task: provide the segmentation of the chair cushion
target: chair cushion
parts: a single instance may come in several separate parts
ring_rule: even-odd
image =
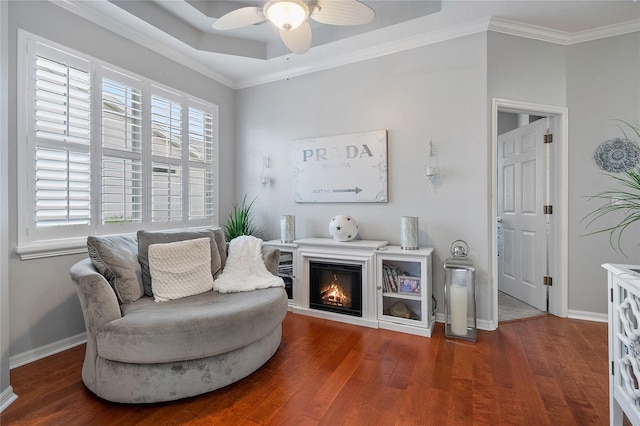
[[[92,263],[98,272],[107,279],[114,291],[120,303],[129,303],[137,300],[144,295],[141,267],[138,261],[138,244],[133,237],[113,235],[115,236],[88,236],[87,241],[87,250]]]
[[[156,304],[152,297],[144,297],[134,303],[122,305],[123,317],[110,322],[99,328],[96,333],[97,352],[100,357],[114,361],[133,363],[155,363],[172,362],[212,356],[241,347],[256,341],[270,332],[282,322],[287,311],[287,297],[283,288],[277,287],[241,293],[221,294],[213,291]]]
[[[190,296],[213,290],[213,277],[211,271],[211,249],[210,239],[206,237],[195,239],[162,244],[151,244],[148,249],[150,272],[152,279],[152,289],[155,302],[161,302]]]
[[[148,248],[150,244],[168,243],[206,237],[210,238],[211,242],[211,269],[214,279],[219,273],[223,265],[221,257],[221,250],[218,246],[214,230],[209,229],[207,230],[191,230],[169,231],[147,231],[141,230],[137,232],[138,246],[138,259],[142,269],[142,279],[145,295],[149,296],[153,296],[150,271],[149,267]],[[224,249],[226,253],[226,244]]]

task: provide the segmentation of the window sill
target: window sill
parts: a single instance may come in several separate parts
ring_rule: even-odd
[[[87,252],[86,237],[66,240],[59,240],[44,242],[23,244],[16,247],[16,252],[19,256],[21,260],[26,260],[50,257],[85,253]]]
[[[16,252],[21,260],[27,260],[51,257],[71,255],[87,253],[87,236],[73,238],[49,240],[36,242],[29,242],[16,245]],[[217,228],[217,225],[208,225],[204,226],[195,226],[183,228],[153,229],[148,230],[167,231],[175,231],[189,229],[189,230],[210,229]],[[136,232],[121,232],[117,233],[110,233],[104,235],[127,235],[136,238]]]

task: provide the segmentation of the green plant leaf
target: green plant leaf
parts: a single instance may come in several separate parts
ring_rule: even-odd
[[[606,202],[585,216],[581,221],[588,221],[586,225],[587,228],[600,219],[611,214],[620,214],[623,216],[617,224],[585,234],[586,235],[591,235],[608,232],[610,244],[614,251],[619,252],[626,257],[621,245],[622,239],[622,235],[627,228],[635,223],[640,221],[640,164],[634,168],[625,171],[619,175],[607,174],[623,189],[615,189],[604,191],[589,197],[589,200],[600,200]],[[623,120],[613,120],[622,124],[617,124],[625,138],[629,138],[624,126],[628,127],[631,136],[635,135],[640,139],[640,126]]]
[[[245,193],[241,203],[234,203],[232,210],[229,214],[223,228],[225,232],[225,237],[228,242],[239,236],[246,235],[260,236],[261,230],[253,223],[253,219],[251,210],[256,198],[247,204],[247,196]]]

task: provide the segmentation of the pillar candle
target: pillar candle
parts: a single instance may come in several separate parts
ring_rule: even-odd
[[[453,284],[449,287],[450,291],[451,331],[453,334],[460,335],[467,335],[467,290],[466,286]]]

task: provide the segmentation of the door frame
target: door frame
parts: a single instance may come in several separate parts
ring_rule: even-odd
[[[536,115],[551,118],[554,136],[551,150],[555,161],[552,166],[551,173],[555,178],[555,188],[553,204],[553,210],[554,218],[552,227],[553,233],[550,249],[554,256],[550,272],[553,279],[553,284],[549,289],[549,313],[561,317],[568,317],[568,179],[568,108],[499,98],[492,98],[491,111],[491,150],[490,154],[491,174],[491,214],[490,218],[491,226],[491,266],[492,313],[494,329],[498,329],[498,267],[497,244],[497,203],[498,199],[497,166],[498,112],[505,112]]]

